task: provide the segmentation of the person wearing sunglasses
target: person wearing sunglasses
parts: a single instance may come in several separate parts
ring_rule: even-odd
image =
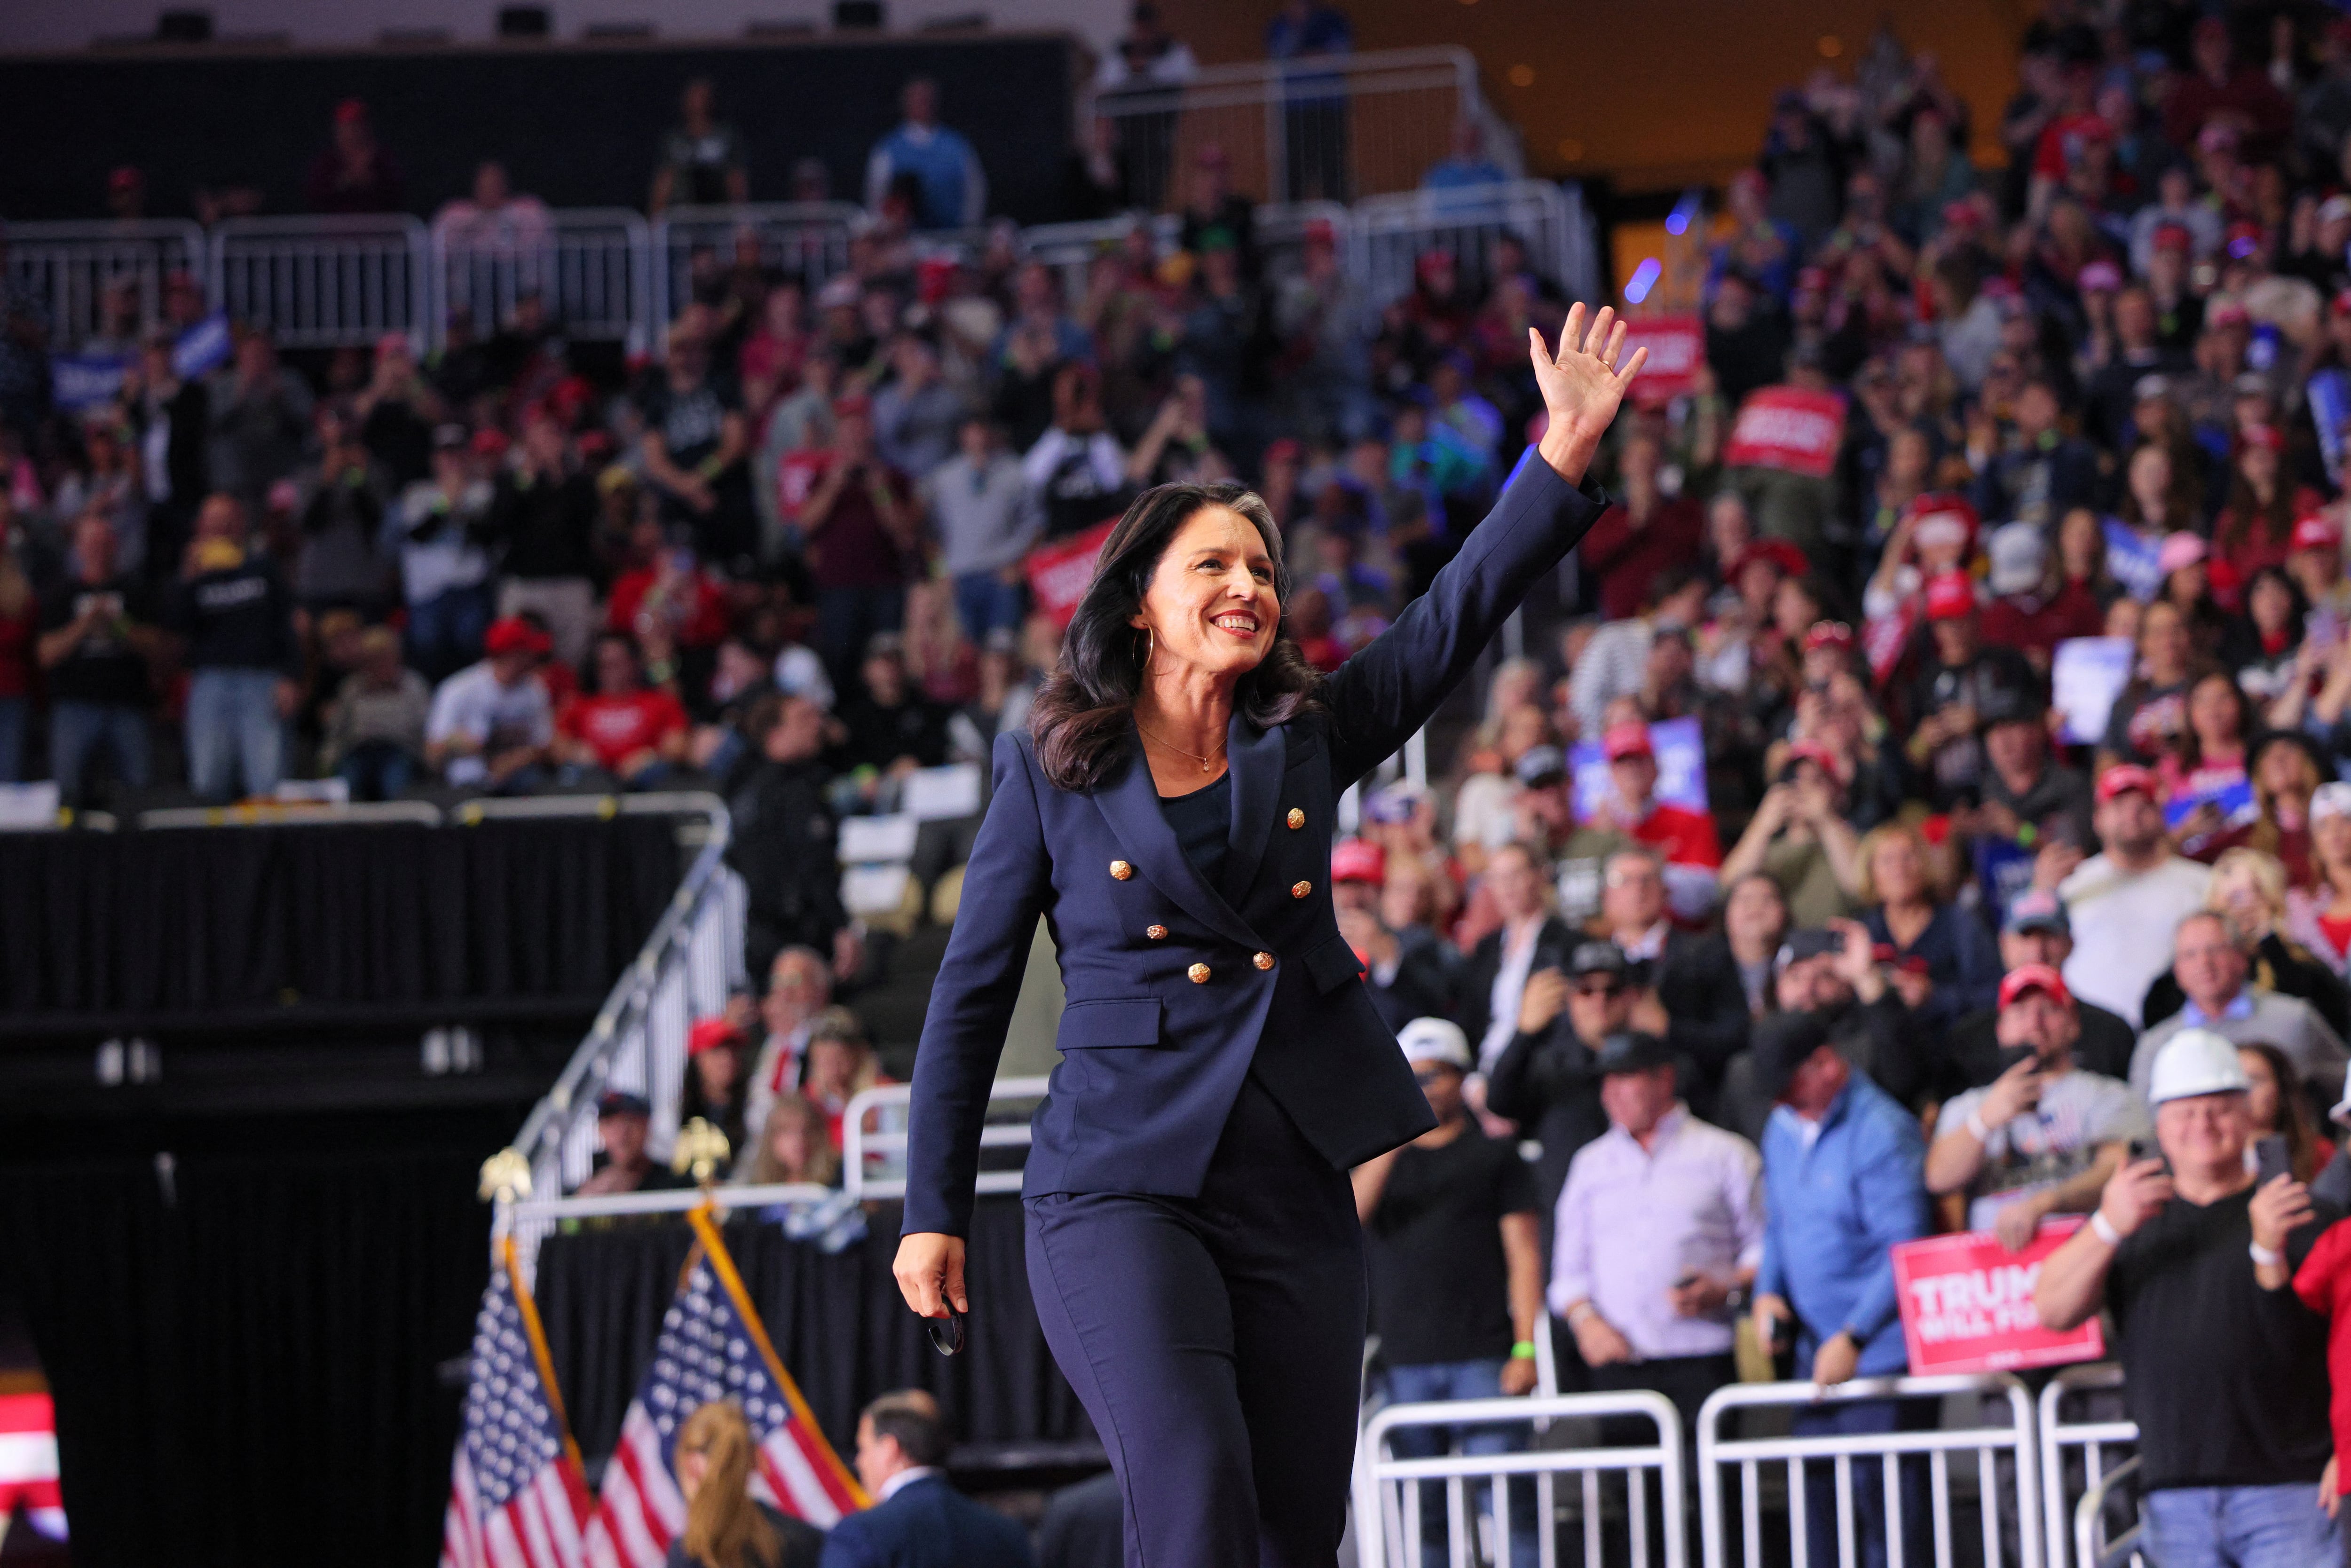
[[[1537,1187],[1545,1214],[1553,1211],[1575,1152],[1607,1130],[1594,1052],[1606,1038],[1635,1025],[1664,1034],[1664,1014],[1652,991],[1637,984],[1633,967],[1614,942],[1585,941],[1576,945],[1563,967],[1540,968],[1529,977],[1521,1000],[1517,1034],[1489,1071],[1485,1103],[1489,1112],[1514,1121],[1539,1142],[1541,1151],[1535,1161]]]

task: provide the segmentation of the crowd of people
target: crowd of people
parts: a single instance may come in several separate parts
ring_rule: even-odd
[[[1332,861],[1341,925],[1429,1094],[1438,1130],[1356,1174],[1387,1375],[1399,1398],[1523,1391],[1552,1321],[1572,1385],[1659,1388],[1686,1412],[1733,1376],[1740,1336],[1823,1384],[1904,1368],[1888,1247],[1946,1227],[2027,1246],[2048,1218],[2080,1222],[2041,1277],[2050,1324],[2110,1311],[2142,1437],[2151,1547],[2167,1561],[2314,1562],[2334,1552],[2328,1356],[2351,1374],[2346,1232],[2351,1160],[2331,1151],[2351,1031],[2351,615],[2341,454],[2351,407],[2351,23],[2300,12],[2050,0],[2025,35],[2016,93],[1984,136],[1935,66],[1890,37],[1773,99],[1765,142],[1713,222],[1695,373],[1625,417],[1600,476],[1617,500],[1578,551],[1576,603],[1488,681],[1482,714],[1432,783],[1375,789]],[[713,779],[734,806],[760,992],[696,1029],[687,1100],[731,1134],[746,1180],[838,1183],[842,1106],[880,1068],[832,987],[859,967],[831,849],[839,819],[887,805],[910,770],[987,757],[1058,653],[1023,564],[1165,480],[1245,479],[1284,528],[1290,632],[1327,670],[1374,638],[1457,550],[1531,435],[1526,329],[1557,327],[1561,291],[1507,238],[1477,268],[1432,250],[1401,298],[1368,298],[1324,232],[1274,266],[1216,147],[1159,172],[1182,230],[1163,253],[1142,225],[1072,277],[1024,258],[1002,231],[959,261],[918,256],[907,235],[985,211],[985,178],[920,82],[868,177],[876,213],[845,271],[812,288],[745,248],[704,256],[660,361],[599,385],[538,300],[421,364],[399,338],[301,376],[247,323],[222,370],[183,382],[163,324],[113,402],[71,423],[1,401],[0,779],[42,753],[68,800],[151,779],[168,710],[193,789],[221,799],[324,772],[357,797]],[[655,200],[739,197],[739,155],[705,92],[689,93]],[[642,1100],[611,1097],[598,1191],[652,1181]],[[1865,1399],[1806,1415],[1817,1430],[1893,1430],[1934,1412]],[[1837,412],[1814,462],[1759,433],[1826,400]],[[1153,22],[1117,62],[1131,86],[1186,68]],[[1882,1554],[1886,1488],[1854,1492]],[[1297,5],[1297,38],[1343,37]]]

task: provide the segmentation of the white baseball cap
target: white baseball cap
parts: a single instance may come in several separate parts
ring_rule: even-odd
[[[1473,1070],[1474,1063],[1464,1030],[1450,1021],[1429,1016],[1410,1020],[1398,1033],[1399,1043],[1408,1062],[1432,1061],[1453,1067],[1466,1073]]]
[[[2148,1100],[2154,1105],[2172,1100],[2223,1092],[2243,1092],[2252,1086],[2240,1061],[2236,1045],[2212,1030],[2192,1028],[2182,1030],[2158,1049],[2152,1066]]]

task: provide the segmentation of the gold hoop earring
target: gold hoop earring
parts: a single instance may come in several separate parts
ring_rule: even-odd
[[[1152,663],[1155,653],[1155,639],[1151,628],[1147,626],[1144,629],[1146,639],[1146,650],[1143,666],[1143,674],[1149,675]]]

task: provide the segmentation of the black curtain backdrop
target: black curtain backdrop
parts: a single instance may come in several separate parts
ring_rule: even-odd
[[[787,200],[792,162],[810,155],[826,164],[836,198],[862,203],[865,163],[873,143],[900,121],[898,92],[908,77],[929,74],[941,83],[943,120],[971,140],[989,179],[989,210],[1028,224],[1059,216],[1061,162],[1070,145],[1073,44],[1061,35],[979,34],[958,37],[726,43],[236,52],[211,49],[29,56],[0,60],[0,146],[41,149],[40,156],[0,159],[0,214],[9,218],[101,218],[108,170],[129,162],[145,171],[151,214],[188,216],[195,186],[257,186],[269,214],[302,213],[308,164],[328,143],[332,109],[348,96],[365,99],[380,139],[404,171],[409,208],[422,217],[468,191],[478,160],[503,159],[515,186],[559,207],[617,205],[643,210],[661,135],[675,123],[682,87],[697,75],[714,80],[722,120],[743,131],[754,200]]]
[[[278,1152],[263,1126],[218,1129],[214,1151],[182,1150],[162,1168],[152,1156],[7,1166],[0,1175],[0,1284],[17,1300],[57,1401],[64,1499],[80,1568],[149,1568],[162,1562],[233,1568],[334,1564],[420,1568],[435,1555],[457,1422],[458,1395],[437,1383],[436,1364],[465,1352],[487,1270],[487,1211],[473,1191],[478,1160],[512,1126],[510,1111],[440,1116],[438,1145],[411,1120],[393,1129],[311,1124],[303,1147]],[[337,1142],[403,1147],[331,1147]]]
[[[630,816],[611,821],[497,821],[435,829],[404,824],[0,835],[0,1036],[88,1028],[232,1027],[261,1018],[304,1019],[402,1007],[559,1000],[594,1007],[657,921],[683,870],[671,821]]]
[[[942,1358],[904,1303],[891,1271],[901,1217],[893,1205],[872,1213],[868,1240],[831,1256],[749,1215],[731,1218],[723,1234],[779,1354],[844,1461],[852,1454],[857,1414],[864,1403],[890,1388],[924,1387],[936,1395],[950,1432],[961,1441],[989,1444],[1088,1439],[1092,1427],[1045,1346],[1028,1289],[1019,1203],[1008,1196],[978,1201],[966,1265],[972,1304],[965,1354]],[[536,1296],[575,1436],[591,1459],[611,1452],[694,1240],[682,1220],[620,1222],[549,1238],[538,1253]]]

